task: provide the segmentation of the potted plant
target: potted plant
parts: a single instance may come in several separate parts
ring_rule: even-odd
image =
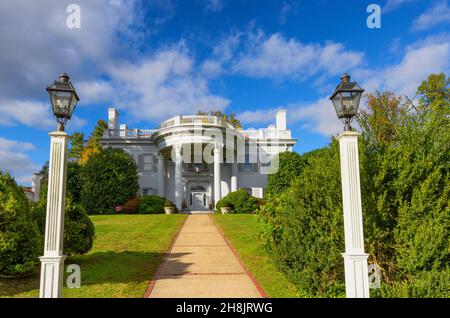
[[[175,211],[175,206],[172,201],[168,200],[166,200],[164,206],[164,210],[166,214],[173,214]]]
[[[231,211],[233,207],[231,203],[225,201],[220,208],[222,214],[227,214]]]

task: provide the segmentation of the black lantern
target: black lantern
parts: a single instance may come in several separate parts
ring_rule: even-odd
[[[64,73],[52,84],[48,87],[46,89],[50,97],[53,112],[57,119],[59,131],[64,131],[64,127],[67,122],[71,118],[79,98],[72,84],[68,75]]]
[[[350,76],[346,73],[341,77],[341,81],[338,85],[330,98],[332,101],[337,114],[338,118],[343,120],[345,126],[344,131],[352,131],[350,124],[353,118],[357,113],[358,108],[362,94],[365,90],[358,86],[356,82],[350,82]]]

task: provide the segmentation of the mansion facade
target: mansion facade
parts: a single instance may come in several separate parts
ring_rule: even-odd
[[[115,108],[108,108],[108,126],[100,142],[103,147],[121,148],[135,158],[138,167],[140,191],[141,195],[157,195],[165,197],[174,202],[178,209],[185,209],[193,211],[205,211],[214,209],[215,203],[229,193],[243,188],[255,197],[263,197],[263,190],[267,182],[268,174],[274,172],[277,167],[273,159],[280,152],[291,151],[296,141],[286,126],[286,110],[279,110],[275,117],[275,124],[263,129],[243,129],[235,127],[222,117],[200,115],[186,116],[175,116],[161,123],[157,129],[131,129],[125,124],[119,124],[119,114]]]

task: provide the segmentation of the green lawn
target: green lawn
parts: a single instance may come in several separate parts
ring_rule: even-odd
[[[270,297],[299,297],[295,290],[294,286],[288,281],[282,273],[277,270],[261,243],[259,238],[263,228],[263,224],[258,221],[258,215],[236,214],[214,214],[213,217],[216,223],[222,230],[240,256],[247,268],[254,276],[261,286]]]
[[[149,283],[166,253],[174,237],[186,216],[182,215],[110,215],[106,216],[91,216],[96,230],[96,237],[93,248],[90,253],[82,256],[67,258],[65,264],[78,264],[81,269],[81,288],[77,289],[64,288],[63,293],[64,297],[143,297]],[[39,272],[32,276],[24,279],[0,280],[0,297],[37,297],[39,285]]]

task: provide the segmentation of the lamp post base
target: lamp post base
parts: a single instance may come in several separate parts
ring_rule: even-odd
[[[346,294],[347,298],[369,298],[368,273],[367,260],[369,255],[364,253],[363,254],[359,254],[343,253],[342,255],[344,259],[345,275]]]
[[[40,298],[62,298],[62,293],[64,266],[64,261],[67,256],[40,256],[41,266],[40,296]]]

